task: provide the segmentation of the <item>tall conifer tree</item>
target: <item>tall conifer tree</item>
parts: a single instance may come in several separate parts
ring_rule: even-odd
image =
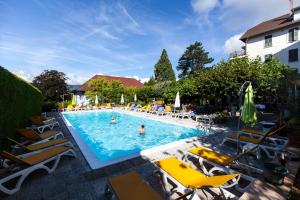
[[[154,77],[156,82],[173,81],[175,81],[176,80],[174,71],[172,67],[172,65],[168,57],[167,52],[164,48],[163,50],[159,60],[158,61],[155,65],[154,73]]]
[[[179,78],[186,78],[193,77],[199,73],[201,69],[204,69],[205,65],[210,63],[214,61],[214,59],[208,56],[209,52],[205,51],[205,50],[201,42],[195,42],[195,43],[188,46],[186,50],[179,60],[178,63],[177,70],[181,71],[180,75],[179,73]]]

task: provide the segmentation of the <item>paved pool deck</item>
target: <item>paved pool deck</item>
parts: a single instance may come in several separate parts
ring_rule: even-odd
[[[204,136],[191,140],[187,140],[184,144],[152,154],[146,157],[139,157],[93,171],[89,166],[73,138],[64,124],[59,113],[51,113],[50,115],[54,116],[58,119],[65,137],[75,144],[75,150],[77,154],[77,159],[66,157],[61,160],[57,169],[51,174],[47,174],[42,171],[33,174],[24,182],[20,191],[10,196],[6,196],[0,193],[0,199],[9,200],[15,200],[20,199],[24,200],[65,199],[86,200],[101,199],[105,199],[104,192],[105,185],[108,177],[123,174],[130,171],[135,171],[142,175],[145,180],[163,197],[167,199],[159,179],[152,174],[155,169],[154,161],[165,158],[174,156],[178,158],[183,158],[185,153],[188,149],[202,145],[222,152],[231,155],[235,155],[235,147],[226,145],[220,146],[226,131],[235,130],[234,122],[225,124],[226,126],[213,127],[214,134],[208,136]],[[241,199],[286,199],[297,170],[299,166],[299,162],[289,162],[288,167],[290,171],[290,175],[285,180],[285,184],[281,186],[274,186],[268,183],[260,176],[249,189],[249,191],[242,194],[238,192],[234,193]],[[139,115],[146,115],[143,117],[148,117],[162,119],[193,126],[198,125],[194,121],[187,119],[175,119],[171,117],[152,116],[142,113],[133,113]],[[250,157],[249,161],[257,165],[261,164]],[[202,193],[198,193],[205,199],[214,199],[209,195],[204,197]],[[299,149],[291,149],[293,151],[299,155]]]

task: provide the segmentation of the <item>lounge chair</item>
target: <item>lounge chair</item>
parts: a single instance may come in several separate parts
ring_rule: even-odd
[[[10,138],[7,139],[9,140],[17,145],[15,148],[20,147],[25,150],[29,152],[37,151],[41,150],[54,146],[63,146],[74,147],[72,143],[71,142],[67,140],[62,138],[50,140],[48,141],[42,141],[28,145],[25,145]]]
[[[53,131],[55,130],[47,131],[45,132],[40,134],[35,131],[36,130],[28,129],[18,129],[17,132],[24,137],[29,140],[35,141],[42,140],[47,141],[52,139],[63,138],[65,137],[61,131]]]
[[[253,151],[252,149],[242,153],[234,157],[229,156],[224,154],[218,153],[210,149],[203,147],[197,147],[187,151],[185,158],[186,162],[188,158],[188,156],[198,159],[201,170],[207,175],[216,175],[221,171],[225,172],[227,174],[232,174],[239,173],[229,167],[233,166],[236,170],[237,167],[241,169],[242,170],[246,169],[248,172],[253,171],[254,171],[254,173],[262,172],[257,169],[253,167],[243,164],[237,161],[241,158],[241,157],[246,155]],[[251,184],[255,179],[247,175],[241,174],[240,179],[241,181],[242,179],[245,184],[246,181],[250,183],[247,185],[236,184],[234,188],[241,192],[245,192]]]
[[[131,110],[130,111],[134,110],[137,105],[135,104],[131,104],[130,108],[127,110]]]
[[[74,111],[83,110],[83,105],[81,104],[77,105],[76,105],[74,109]]]
[[[33,172],[37,170],[43,169],[47,171],[48,173],[52,173],[56,168],[59,162],[61,157],[65,155],[68,156],[72,156],[76,157],[76,153],[71,148],[67,147],[59,146],[61,147],[52,147],[44,151],[27,154],[16,156],[8,152],[4,151],[0,152],[0,156],[4,158],[3,165],[7,170],[8,175],[0,179],[0,191],[1,191],[9,195],[11,195],[20,190],[22,184],[27,177]],[[6,183],[11,182],[13,180],[17,180],[16,184],[12,187],[8,187]],[[16,166],[9,164],[9,161],[14,162]],[[53,162],[55,162],[50,166],[48,165]]]
[[[105,191],[105,196],[109,198],[107,199],[112,199],[112,195],[113,196],[117,198],[113,198],[113,199],[124,200],[162,200],[162,199],[157,192],[152,189],[143,179],[140,175],[135,172],[130,172],[123,175],[112,177],[108,179]]]
[[[165,108],[163,107],[158,107],[158,109],[157,110],[152,112],[152,114],[163,115]]]
[[[278,139],[270,137],[271,136],[285,127],[286,126],[282,126],[275,131],[267,133],[267,134],[262,137],[258,138],[243,134],[243,132],[240,132],[240,134],[234,133],[229,133],[223,140],[222,145],[226,142],[235,142],[235,143],[239,141],[241,148],[243,145],[254,144],[259,144],[259,145],[258,149],[266,154],[267,157],[273,159],[276,157],[278,152],[283,150],[286,146],[286,142],[282,140],[282,144],[279,144],[280,139]]]
[[[159,107],[158,105],[153,105],[149,111],[148,109],[148,113],[153,114],[155,114],[157,111]]]
[[[69,104],[66,109],[66,111],[74,111],[75,110],[73,106],[74,105]]]
[[[107,103],[106,108],[108,109],[112,109],[112,107],[111,103]]]
[[[125,106],[127,107],[123,107],[124,110],[128,110],[130,107],[131,103],[129,103]]]
[[[173,113],[175,114],[171,116],[175,117],[180,118],[182,119],[187,118],[191,118],[196,115],[195,114],[193,111],[185,112],[182,111],[178,113]]]
[[[43,133],[46,128],[49,128],[51,130],[56,126],[60,126],[58,121],[54,118],[44,118],[41,116],[33,116],[29,119],[32,125],[30,128],[37,130],[38,130],[39,133]]]
[[[244,128],[240,129],[241,132],[240,133],[244,135],[260,139],[261,138],[268,134],[268,136],[267,141],[275,145],[279,145],[286,146],[288,143],[288,137],[284,137],[276,135],[277,132],[282,129],[285,128],[286,125],[284,125],[278,128],[273,128],[271,129],[267,132],[265,132],[257,130]]]
[[[164,112],[162,113],[161,114],[161,115],[165,115],[172,114],[172,111],[171,106],[165,106]],[[160,114],[159,113],[159,115],[160,115]]]
[[[148,105],[144,105],[146,106],[142,106],[141,108],[137,108],[136,111],[140,112],[142,110],[146,109]]]
[[[137,110],[143,112],[147,112],[151,109],[151,105],[149,104],[145,106],[140,109]]]
[[[209,189],[214,192],[218,191],[215,189],[219,189],[221,194],[224,198],[232,198],[236,196],[224,189],[226,188],[230,188],[237,184],[237,180],[240,176],[240,174],[234,174],[214,176],[207,176],[199,171],[198,171],[177,159],[173,157],[162,160],[156,162],[158,169],[161,173],[163,182],[169,195],[176,193],[186,194],[186,198],[194,200],[198,200],[200,199],[196,193],[198,189]],[[168,186],[168,181],[172,181],[171,182],[176,185],[176,186],[171,189]],[[233,182],[229,184],[230,180]]]
[[[138,104],[131,110],[136,111],[143,106],[140,105],[142,104]]]

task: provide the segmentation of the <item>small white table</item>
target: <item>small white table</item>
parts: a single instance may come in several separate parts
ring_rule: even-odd
[[[258,145],[255,144],[249,143],[247,144],[242,147],[242,151],[244,152],[255,147],[256,146]],[[256,153],[256,158],[259,159],[261,158],[260,150],[259,147],[257,148],[252,152],[255,153]]]

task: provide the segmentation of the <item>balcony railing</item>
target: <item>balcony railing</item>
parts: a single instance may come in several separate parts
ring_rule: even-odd
[[[246,52],[243,50],[239,50],[241,51],[235,51],[231,53],[230,53],[229,57],[231,58],[238,57],[242,57],[246,55]]]

